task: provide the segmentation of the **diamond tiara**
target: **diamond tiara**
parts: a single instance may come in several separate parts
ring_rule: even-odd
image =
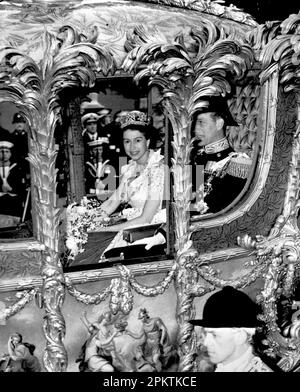
[[[121,128],[124,128],[130,125],[135,125],[148,126],[149,124],[149,120],[148,116],[144,113],[139,111],[133,111],[129,112],[120,118]]]

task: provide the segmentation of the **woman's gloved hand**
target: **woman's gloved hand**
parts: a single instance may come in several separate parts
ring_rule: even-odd
[[[150,250],[153,246],[158,245],[164,244],[166,241],[166,239],[161,232],[158,232],[158,233],[151,237],[144,238],[136,241],[130,244],[130,245],[134,245],[145,244],[145,248],[146,250]]]

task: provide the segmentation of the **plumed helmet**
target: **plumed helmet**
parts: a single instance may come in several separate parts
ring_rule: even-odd
[[[230,286],[225,286],[223,289],[210,296],[206,302],[203,309],[203,318],[196,320],[190,320],[190,324],[211,328],[256,328],[259,324],[257,317],[257,306],[247,294]]]

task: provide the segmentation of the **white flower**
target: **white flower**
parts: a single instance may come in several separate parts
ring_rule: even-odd
[[[86,207],[80,206],[78,206],[77,209],[77,213],[82,214],[84,214],[86,211]]]
[[[73,251],[71,250],[76,250],[77,248],[77,243],[75,239],[73,238],[75,237],[69,237],[66,241],[66,246],[69,250]]]
[[[195,203],[195,207],[197,211],[201,214],[203,214],[207,212],[208,208],[208,206],[206,202],[203,201],[205,200],[200,200],[199,202]]]

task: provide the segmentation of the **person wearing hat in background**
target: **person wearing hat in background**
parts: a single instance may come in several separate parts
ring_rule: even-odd
[[[247,294],[230,286],[225,286],[223,289],[210,296],[206,302],[203,309],[203,318],[188,321],[193,325],[203,327],[202,332],[204,336],[203,345],[207,348],[207,353],[211,362],[216,365],[215,372],[273,372],[254,352],[252,341],[254,335],[259,324],[257,317],[257,306]]]
[[[96,140],[101,136],[98,131],[98,123],[100,116],[96,113],[87,113],[82,116],[81,120],[83,128],[84,128],[82,132],[83,142],[86,154],[88,154],[88,143]]]
[[[106,107],[99,102],[99,95],[97,92],[93,92],[87,95],[81,105],[80,109],[83,116],[81,121],[83,122],[87,121],[90,117],[86,115],[93,114],[92,118],[97,116],[96,123],[97,121],[97,132],[100,137],[106,136],[103,131],[104,126],[110,122],[110,117],[111,109]],[[90,123],[94,120],[90,119],[89,121]],[[91,130],[87,132],[93,132]],[[85,126],[85,124],[82,125]]]
[[[233,118],[230,112],[225,99],[218,96],[206,96],[201,99],[202,105],[194,114],[192,120],[192,131],[195,139],[191,155],[191,162],[194,166],[193,173],[193,190],[196,197],[196,201],[193,205],[195,214],[214,213],[220,211],[229,205],[241,192],[247,180],[250,170],[252,162],[250,157],[243,153],[238,153],[234,151],[230,145],[226,136],[226,126],[239,126]],[[204,168],[204,183],[201,184],[201,176],[197,168]]]
[[[98,123],[100,116],[96,113],[89,112],[83,115],[81,120],[83,125],[84,129],[82,133],[84,148],[85,174],[85,183],[86,193],[95,193],[96,186],[95,182],[96,180],[100,181],[104,174],[104,172],[100,175],[101,170],[100,165],[107,161],[105,164],[108,164],[108,148],[109,142],[108,138],[101,135],[98,130]],[[106,165],[106,170],[108,170],[108,165]],[[104,165],[103,168],[104,171]]]
[[[26,182],[26,188],[30,187],[30,167],[29,163],[27,159],[29,150],[28,145],[28,134],[26,128],[26,120],[20,112],[16,112],[13,117],[12,123],[15,127],[12,133],[12,139],[14,146],[13,151],[13,155],[15,160],[22,168],[25,174]]]
[[[14,144],[14,152],[15,150],[16,159],[18,162],[23,164],[25,161],[25,159],[28,155],[28,137],[26,129],[26,120],[21,113],[15,113],[13,117],[12,123],[15,127],[14,131],[12,132],[12,136]]]
[[[14,146],[13,140],[11,135],[7,136],[0,136],[0,215],[8,215],[14,217],[21,217],[22,211],[22,200],[24,200],[25,194],[25,175],[23,169],[18,163],[13,161],[12,151]]]

